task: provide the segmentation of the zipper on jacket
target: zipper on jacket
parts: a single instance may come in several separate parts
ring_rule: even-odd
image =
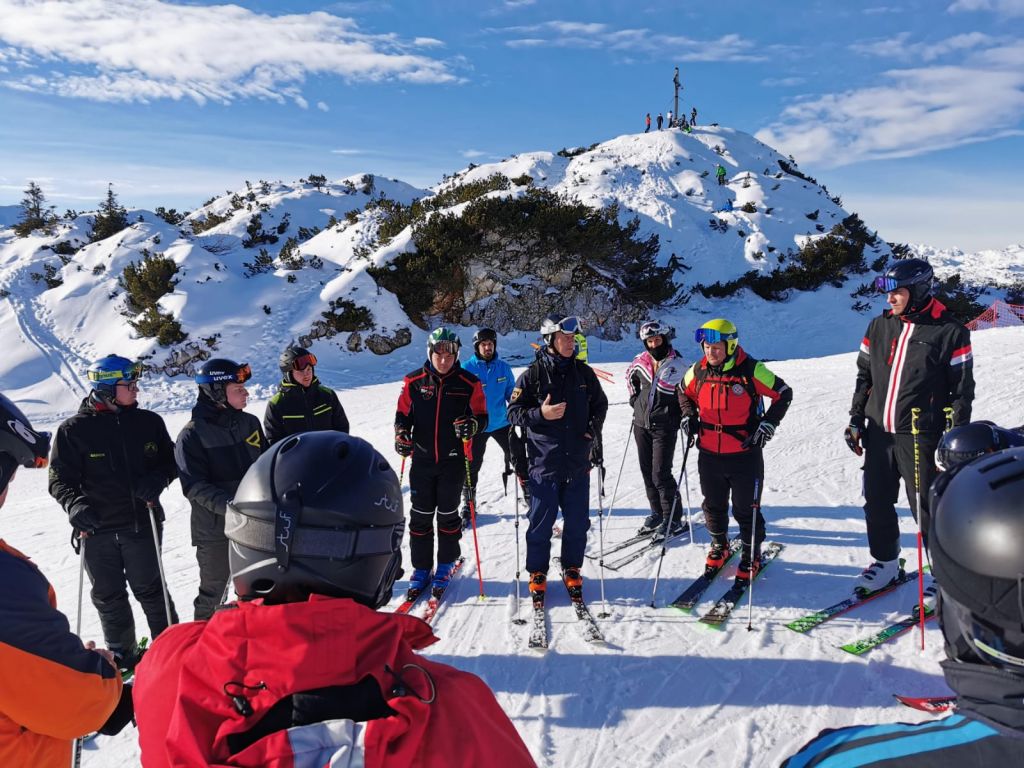
[[[134,522],[134,532],[139,533],[140,531],[134,490],[131,478],[131,467],[126,443],[124,437],[121,421],[119,415],[115,415],[115,420],[118,426],[118,431],[121,442],[122,453],[125,460],[125,471],[130,497],[130,501]]]
[[[441,405],[441,401],[443,390],[444,379],[439,377],[438,381],[437,396],[437,400],[435,420],[435,463],[440,463],[439,452],[440,415]]]

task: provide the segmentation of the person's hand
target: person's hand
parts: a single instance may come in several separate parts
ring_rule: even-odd
[[[594,435],[590,451],[590,463],[592,467],[601,467],[603,464],[603,446],[600,432]]]
[[[699,428],[699,420],[696,415],[692,415],[683,418],[680,427],[681,432],[684,437],[687,448],[691,448],[694,444]]]
[[[406,430],[400,429],[395,432],[395,449],[397,453],[403,457],[409,457],[413,452],[413,444],[410,433]]]
[[[865,421],[863,417],[851,417],[850,424],[844,429],[844,437],[848,446],[857,456],[861,456],[863,453],[862,441]]]
[[[104,649],[97,648],[94,641],[87,641],[85,644],[85,649],[94,651],[102,656],[114,669],[118,669],[113,653],[109,649],[103,648]]]
[[[762,448],[771,440],[774,435],[776,427],[774,424],[768,421],[762,421],[751,435],[743,442],[742,447],[747,448],[753,447]]]
[[[144,476],[133,482],[134,493],[137,498],[147,503],[157,503],[161,494],[166,487],[166,485],[162,478],[158,479],[151,476]]]
[[[74,528],[86,536],[95,533],[100,526],[99,520],[86,502],[79,502],[71,507],[69,514],[69,521]]]
[[[551,394],[549,393],[540,407],[542,417],[546,420],[557,420],[563,418],[567,405],[565,402],[557,404],[551,404]]]
[[[98,733],[109,736],[118,734],[130,722],[134,721],[134,710],[132,694],[132,683],[123,683],[120,699],[114,710],[104,725],[98,729]]]
[[[454,420],[454,427],[456,435],[463,440],[469,440],[477,433],[479,426],[477,419],[472,416],[464,416]]]

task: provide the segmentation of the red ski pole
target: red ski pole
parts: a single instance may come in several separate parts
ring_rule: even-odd
[[[478,541],[475,510],[475,489],[472,482],[470,465],[471,457],[471,441],[463,437],[463,444],[466,473],[466,483],[469,490],[469,504],[471,516],[471,522],[477,566],[478,577],[480,590],[479,599],[481,600],[485,599],[484,588],[482,574],[482,566]]]

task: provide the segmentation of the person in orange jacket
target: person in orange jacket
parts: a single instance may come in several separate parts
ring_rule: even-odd
[[[111,734],[119,732],[131,718],[131,687],[124,686],[109,651],[96,650],[92,642],[85,644],[72,632],[67,618],[57,610],[55,592],[44,576],[26,556],[0,539],[0,668],[0,767],[65,768],[71,763],[73,739],[98,730]],[[18,467],[46,467],[51,436],[34,430],[27,419],[8,398],[0,394],[0,507],[6,501],[11,481]]]

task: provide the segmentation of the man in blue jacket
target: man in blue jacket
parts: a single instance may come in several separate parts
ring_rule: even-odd
[[[580,574],[589,526],[589,468],[601,465],[601,430],[607,413],[608,401],[593,370],[575,357],[575,334],[580,326],[576,316],[548,315],[540,331],[546,346],[538,350],[536,359],[518,379],[508,410],[508,420],[514,426],[525,427],[529,458],[530,524],[526,534],[527,552],[526,568],[530,573],[530,592],[535,601],[544,600],[553,526],[560,508],[564,520],[561,550],[564,581],[571,594],[581,594],[582,578]]]
[[[469,501],[472,493],[477,488],[478,476],[485,452],[488,439],[494,439],[502,449],[504,456],[504,478],[509,474],[512,461],[510,450],[510,428],[506,414],[507,406],[513,392],[515,379],[510,365],[497,356],[497,334],[493,328],[480,328],[473,336],[474,354],[463,367],[481,381],[484,391],[489,419],[487,430],[478,434],[472,441],[471,479],[472,489],[464,488],[464,506],[462,510],[463,528],[470,523]]]

